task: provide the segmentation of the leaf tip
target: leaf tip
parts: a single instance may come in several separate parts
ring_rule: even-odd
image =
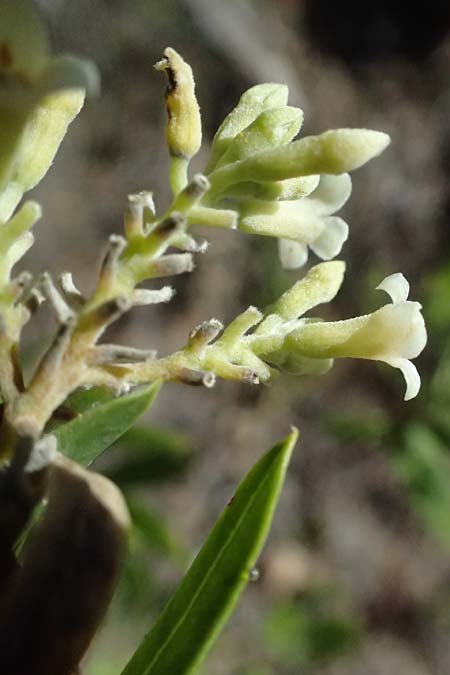
[[[299,437],[299,429],[295,426],[291,424],[291,431],[289,435],[285,439],[283,443],[285,448],[286,458],[288,462],[291,456]]]

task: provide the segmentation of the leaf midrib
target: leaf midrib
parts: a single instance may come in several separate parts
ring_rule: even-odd
[[[159,649],[156,653],[154,658],[149,665],[148,668],[143,671],[143,675],[149,675],[154,665],[158,661],[172,639],[182,625],[185,621],[188,614],[209,578],[215,568],[224,554],[229,545],[232,538],[236,534],[248,512],[255,500],[267,481],[271,478],[267,474],[255,491],[237,522],[235,527],[219,551],[215,561],[210,567],[203,580],[194,594],[191,601],[175,626]]]

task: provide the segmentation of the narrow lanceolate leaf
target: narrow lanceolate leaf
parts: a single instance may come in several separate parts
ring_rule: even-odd
[[[160,383],[154,383],[128,395],[96,405],[75,419],[57,428],[53,433],[57,438],[59,452],[83,465],[87,466],[93,462],[95,458],[128,430],[135,423],[138,418],[153,402],[160,388]]]
[[[290,457],[299,432],[294,430],[289,436],[260,459],[240,485],[236,493],[220,517],[200,552],[167,606],[126,667],[122,675],[186,675],[199,665],[227,620],[249,580],[251,571],[255,564],[267,536],[282,487]]]

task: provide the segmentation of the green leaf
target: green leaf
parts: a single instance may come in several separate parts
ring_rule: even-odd
[[[160,388],[160,383],[154,383],[150,385],[132,392],[131,394],[102,403],[97,404],[75,419],[59,427],[53,432],[57,439],[59,451],[63,454],[85,466],[90,464],[107,448],[132,426],[138,418],[153,402]]]
[[[72,393],[65,401],[64,406],[77,414],[82,414],[93,407],[114,400],[114,395],[109,391],[101,387],[92,387],[88,389],[79,389]]]
[[[227,620],[249,580],[251,571],[257,560],[267,536],[281,491],[290,457],[299,433],[295,429],[289,436],[260,459],[240,485],[234,497],[228,504],[171,600],[124,670],[122,675],[186,675],[199,665]]]
[[[85,466],[89,466],[98,456],[128,430],[136,421],[141,414],[151,406],[160,388],[160,383],[154,383],[120,398],[112,398],[110,393],[97,387],[84,391],[75,392],[66,401],[67,406],[75,412],[79,412],[79,417],[52,430],[51,433],[57,438],[58,449],[61,453]],[[31,532],[43,513],[43,502],[36,508],[27,526],[24,530],[16,545],[16,554],[21,553]]]

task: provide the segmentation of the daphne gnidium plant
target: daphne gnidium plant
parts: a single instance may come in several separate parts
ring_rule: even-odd
[[[34,240],[33,228],[41,217],[41,205],[24,197],[45,175],[71,122],[81,109],[85,96],[99,89],[97,71],[92,64],[68,55],[52,56],[45,27],[29,0],[0,1],[0,389],[2,415],[0,429],[0,670],[11,675],[68,675],[75,672],[107,608],[124,553],[129,517],[124,499],[112,482],[86,468],[89,463],[128,428],[152,401],[161,383],[169,381],[213,387],[217,377],[262,386],[284,371],[298,375],[325,373],[339,357],[379,360],[401,370],[406,382],[405,400],[415,397],[421,382],[412,360],[425,348],[426,333],[419,303],[408,300],[409,285],[401,273],[391,274],[378,285],[392,300],[371,314],[329,323],[307,313],[334,298],[344,280],[345,262],[336,260],[348,236],[349,226],[336,214],[351,195],[351,172],[380,154],[390,143],[386,133],[364,129],[340,129],[298,139],[304,113],[288,104],[288,89],[284,84],[260,83],[246,91],[213,137],[209,162],[202,173],[191,174],[189,168],[202,143],[202,124],[191,67],[170,47],[155,67],[167,75],[166,106],[172,204],[158,214],[150,190],[129,195],[123,217],[123,232],[111,234],[95,288],[84,298],[68,271],[55,280],[49,270],[36,274],[15,269]],[[236,603],[267,535],[297,432],[293,432],[261,459],[245,478],[164,611],[124,670],[125,675],[185,674],[196,668]],[[140,287],[142,282],[193,272],[195,259],[207,246],[195,233],[198,225],[277,238],[281,264],[291,270],[302,268],[310,254],[320,259],[267,309],[250,306],[227,325],[212,317],[192,329],[181,349],[169,355],[101,341],[106,328],[133,307],[170,302],[175,290],[166,284],[155,290]],[[56,324],[54,338],[26,381],[23,375],[20,352],[22,331],[44,302],[52,308]],[[58,413],[75,393],[109,392],[108,399],[95,400],[72,420],[57,424]]]

